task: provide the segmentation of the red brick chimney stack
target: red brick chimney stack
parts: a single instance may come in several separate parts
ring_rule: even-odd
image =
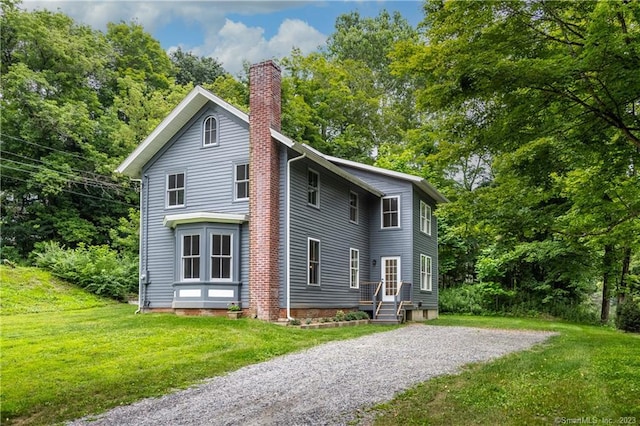
[[[277,142],[272,139],[270,129],[281,130],[281,69],[271,60],[251,66],[250,71],[250,111],[249,120],[250,156],[249,227],[250,231],[249,274],[250,309],[254,311],[259,319],[273,321],[279,318],[279,265],[278,261],[280,224],[279,205],[279,156]]]

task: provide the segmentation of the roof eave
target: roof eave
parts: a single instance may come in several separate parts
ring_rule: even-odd
[[[443,195],[425,179],[417,176],[373,166],[360,163],[331,156],[325,155],[324,156],[328,161],[359,169],[400,179],[411,182],[432,198],[438,203],[447,203],[450,201]]]
[[[272,137],[282,143],[286,146],[301,154],[305,154],[313,161],[359,187],[372,194],[379,197],[383,197],[384,193],[355,176],[351,174],[327,160],[323,154],[308,145],[294,141],[278,132],[272,129],[271,132]]]
[[[232,105],[199,86],[196,86],[171,112],[152,132],[117,168],[116,172],[124,174],[132,178],[140,178],[144,166],[193,116],[195,110],[202,108],[207,102],[211,101],[238,118],[242,121],[248,123],[248,115]]]

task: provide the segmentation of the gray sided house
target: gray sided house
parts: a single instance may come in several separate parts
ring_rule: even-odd
[[[246,313],[264,320],[302,318],[334,315],[337,310],[365,310],[378,321],[396,321],[404,317],[419,320],[438,316],[438,237],[435,205],[448,200],[422,178],[324,155],[305,144],[291,140],[280,132],[280,70],[271,60],[250,67],[250,116],[200,87],[195,88],[116,170],[141,181],[140,304],[141,311],[169,311],[188,314],[214,314],[225,311],[230,304],[239,304]]]

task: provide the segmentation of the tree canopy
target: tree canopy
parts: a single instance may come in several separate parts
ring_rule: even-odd
[[[430,115],[440,149],[434,159],[442,159],[460,176],[471,159],[477,171],[488,177],[485,186],[459,185],[454,205],[446,208],[443,216],[455,223],[464,220],[476,224],[477,233],[489,233],[485,248],[476,247],[478,279],[501,282],[505,288],[526,288],[544,303],[564,297],[574,300],[592,284],[594,274],[600,274],[604,282],[615,275],[620,293],[625,293],[622,260],[638,249],[640,230],[639,126],[640,86],[640,5],[636,2],[604,2],[490,1],[473,3],[426,1],[421,42],[401,42],[393,53],[395,73],[416,78],[418,107]],[[466,225],[462,239],[480,240]]]

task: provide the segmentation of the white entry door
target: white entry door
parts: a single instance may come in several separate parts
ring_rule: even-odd
[[[393,301],[399,285],[400,279],[400,257],[381,257],[382,269],[383,297],[383,301]]]

